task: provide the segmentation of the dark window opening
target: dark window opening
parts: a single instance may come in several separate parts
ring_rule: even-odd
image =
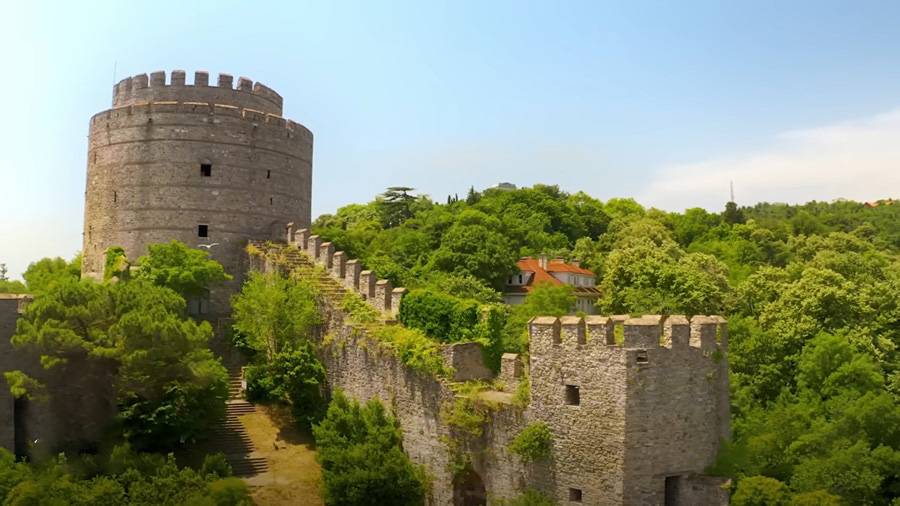
[[[208,237],[208,225],[202,224],[198,226],[198,236],[201,237]]]
[[[572,385],[566,385],[565,390],[565,399],[567,405],[580,405],[580,391],[578,386]]]
[[[636,362],[642,364],[650,363],[649,362],[649,358],[646,350],[639,350],[636,355]]]
[[[569,501],[581,503],[582,501],[582,490],[574,488],[569,488]]]
[[[269,179],[271,178],[271,170],[267,170],[267,174],[266,178]]]
[[[116,203],[117,201],[117,193],[115,190],[113,193],[113,202]]]
[[[203,163],[200,167],[201,169],[201,176],[206,177],[210,177],[211,173],[212,165],[207,163]]]
[[[270,205],[273,205],[273,199],[274,198],[270,197]]]
[[[669,476],[665,478],[665,489],[664,506],[674,506],[678,503],[679,487],[679,476]]]

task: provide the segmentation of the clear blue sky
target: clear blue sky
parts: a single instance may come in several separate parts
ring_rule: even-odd
[[[438,199],[505,181],[527,186],[541,181],[599,197],[634,196],[647,204],[675,210],[696,206],[719,208],[727,197],[728,181],[734,180],[739,201],[898,197],[900,159],[900,2],[540,2],[253,2],[173,2],[3,2],[0,26],[5,121],[0,122],[0,259],[17,276],[31,260],[50,255],[70,256],[80,248],[88,118],[109,106],[114,78],[158,70],[225,72],[263,82],[285,96],[285,115],[309,127],[315,134],[313,215],[332,211],[345,203],[366,201],[389,185],[409,185]]]

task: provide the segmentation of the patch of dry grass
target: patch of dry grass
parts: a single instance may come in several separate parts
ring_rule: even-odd
[[[296,426],[288,408],[283,406],[265,406],[257,405],[257,411],[240,417],[256,449],[254,456],[267,457],[269,464],[269,472],[245,480],[252,488],[252,496],[255,503],[262,506],[275,505],[324,505],[321,490],[321,470],[315,459],[315,448],[312,436],[299,430]]]

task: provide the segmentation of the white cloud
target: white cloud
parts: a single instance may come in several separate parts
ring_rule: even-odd
[[[658,173],[656,179],[638,198],[641,203],[671,210],[679,210],[698,206],[713,210],[720,210],[727,200],[730,180],[734,182],[736,201],[740,204],[750,205],[761,201],[799,203],[815,200],[824,201],[840,198],[865,201],[898,196],[900,192],[900,108],[870,118],[809,129],[789,131],[778,136],[770,146],[758,152],[663,167]]]

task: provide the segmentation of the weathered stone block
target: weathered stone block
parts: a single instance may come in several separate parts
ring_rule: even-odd
[[[371,300],[372,305],[381,312],[386,313],[391,313],[391,300],[393,287],[389,280],[379,280],[375,283],[374,294]]]
[[[361,272],[361,265],[358,259],[351,259],[346,262],[345,271],[344,285],[348,288],[354,291],[359,291],[360,278]]]
[[[359,275],[359,279],[358,292],[367,300],[371,301],[375,296],[375,290],[376,276],[371,270],[362,270]]]

